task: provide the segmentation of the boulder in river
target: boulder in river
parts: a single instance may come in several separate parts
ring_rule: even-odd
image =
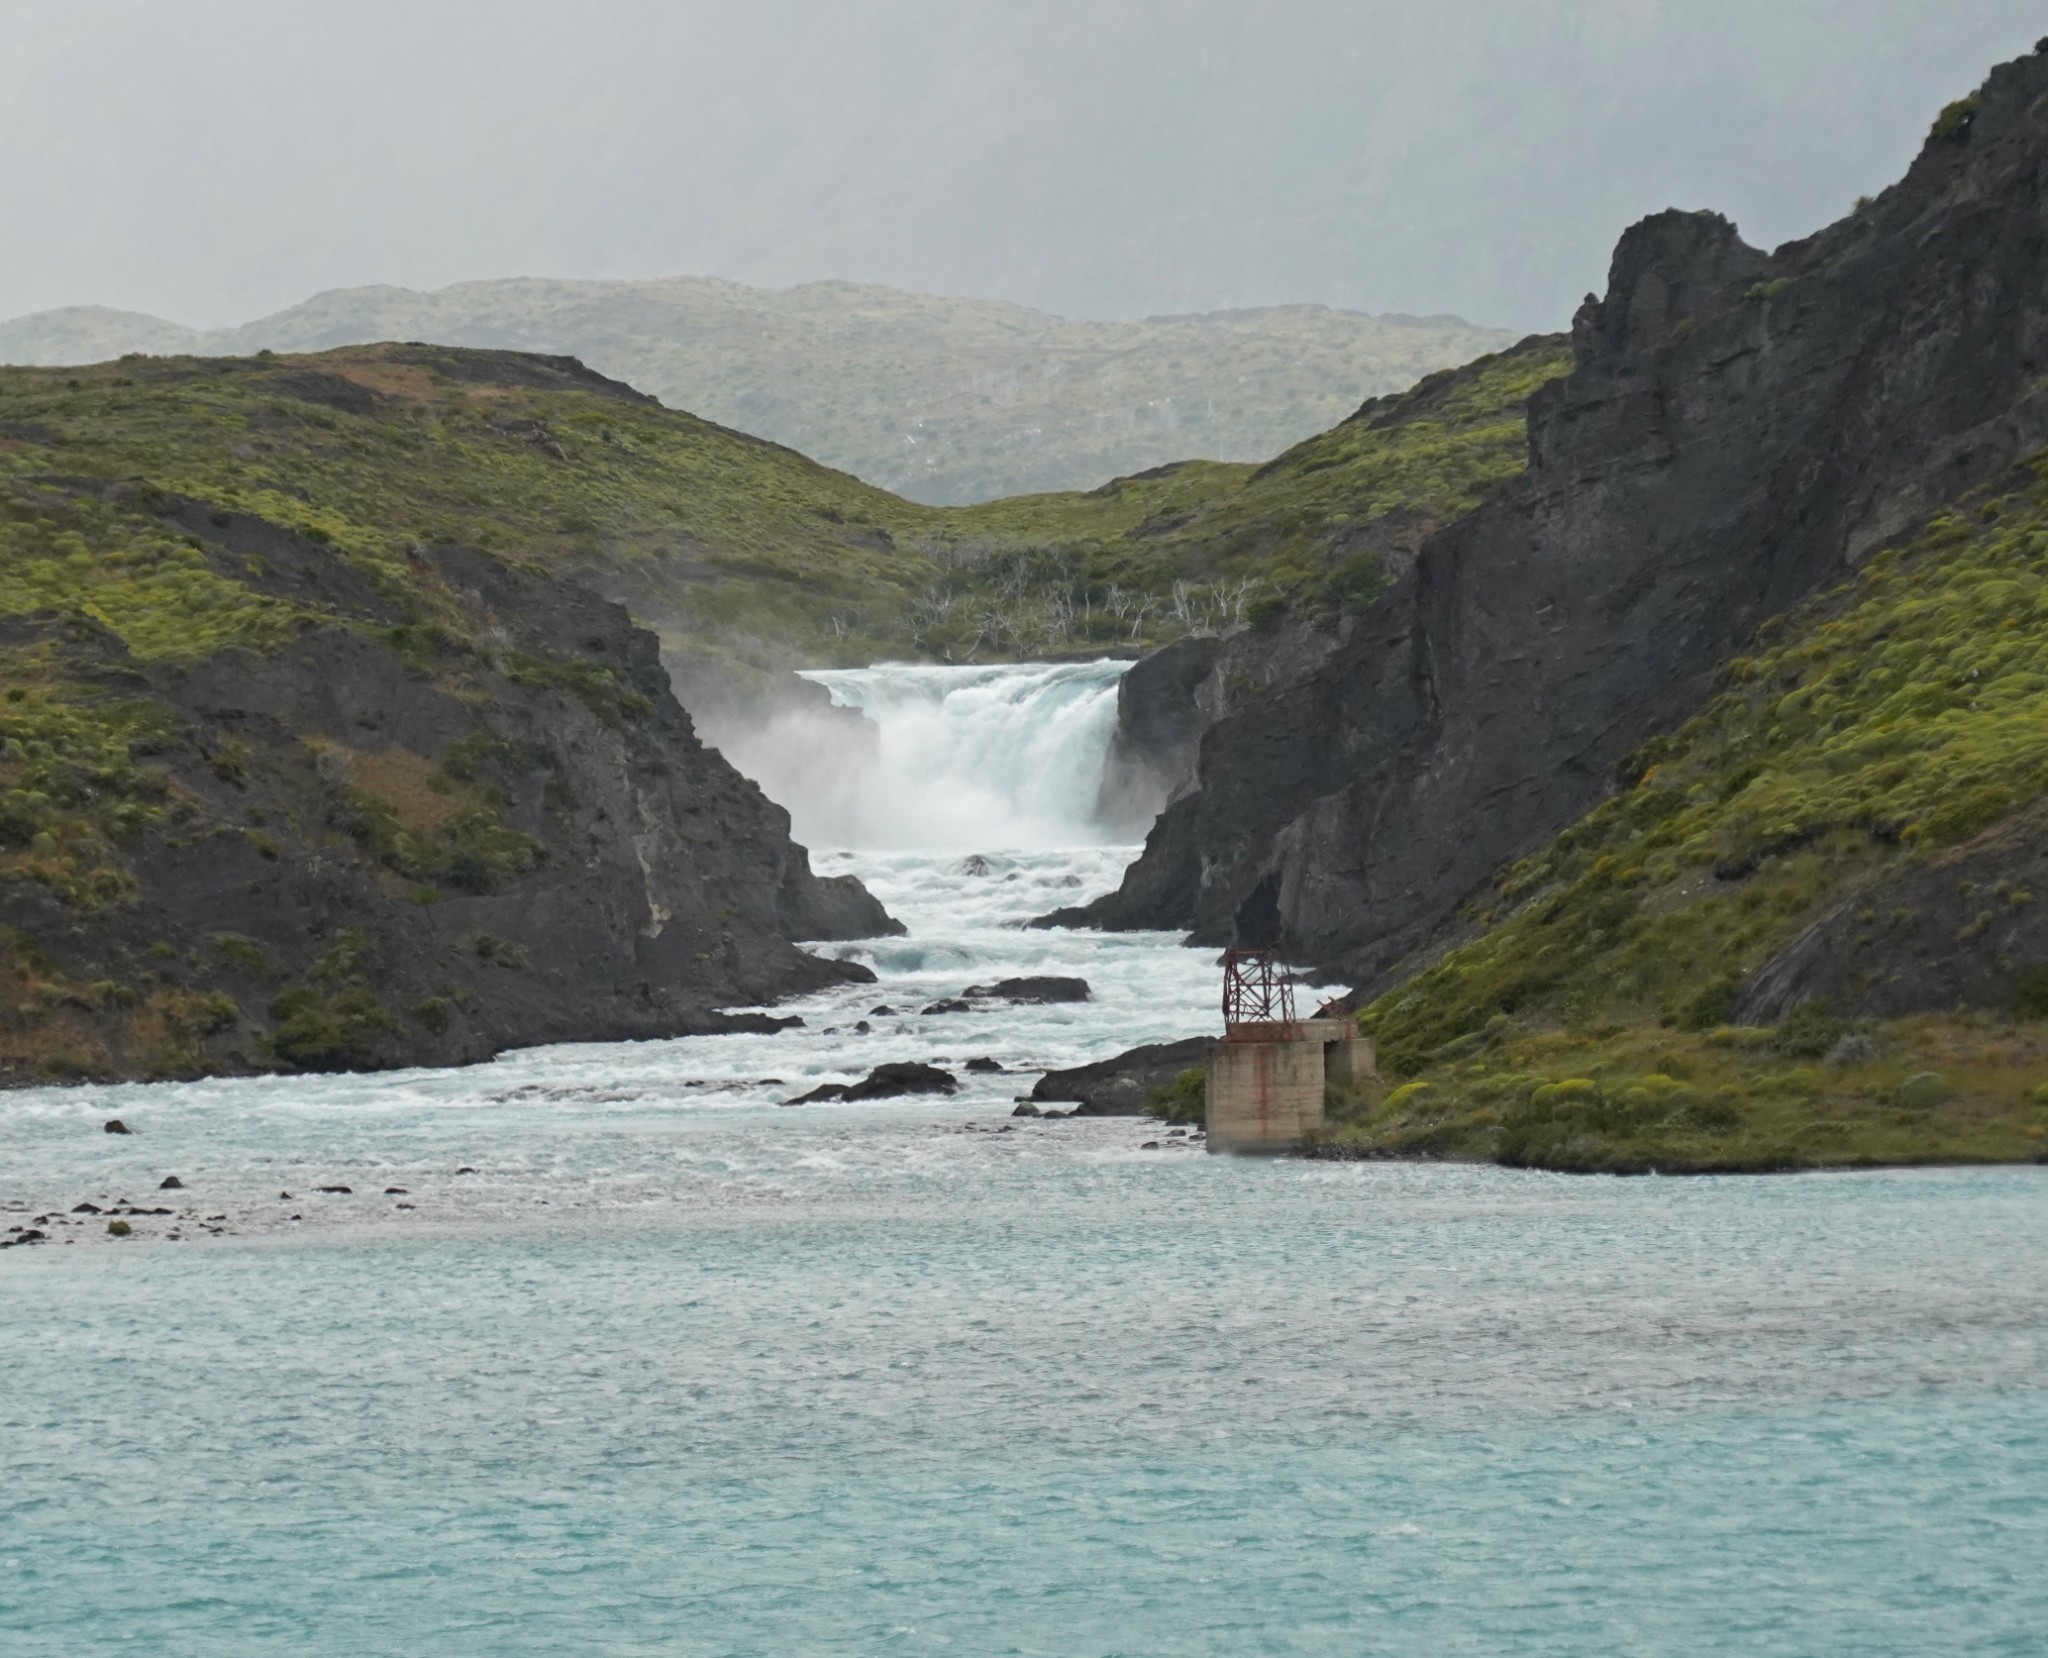
[[[183,1189],[183,1183],[180,1178],[174,1175],[168,1175],[160,1182],[159,1190],[170,1190]]]
[[[1092,991],[1086,980],[1076,977],[1048,976],[1032,976],[1005,979],[988,986],[971,986],[962,992],[962,997],[979,1000],[993,1000],[1024,1004],[1076,1003],[1092,1000]]]
[[[946,1014],[972,1011],[970,1004],[966,1000],[954,999],[943,999],[926,1006],[921,1011],[923,1015]]]
[[[1206,1066],[1218,1039],[1213,1037],[1195,1037],[1172,1043],[1141,1046],[1101,1062],[1046,1073],[1033,1088],[1030,1098],[1041,1103],[1049,1101],[1077,1102],[1079,1115],[1141,1115],[1149,1094],[1170,1084],[1183,1070]]]
[[[834,1100],[856,1101],[921,1094],[951,1094],[958,1091],[959,1083],[952,1074],[940,1068],[918,1062],[889,1062],[875,1067],[863,1081],[847,1085],[827,1084],[786,1102],[791,1105]]]
[[[105,1122],[103,1126],[103,1131],[108,1134],[123,1135],[129,1135],[134,1132],[119,1117]]]
[[[891,1062],[875,1067],[866,1079],[849,1087],[844,1097],[850,1101],[918,1094],[951,1094],[958,1091],[959,1083],[952,1074],[938,1067],[918,1062]]]
[[[968,1059],[964,1068],[971,1073],[992,1074],[1004,1072],[1004,1067],[992,1057],[981,1056]]]

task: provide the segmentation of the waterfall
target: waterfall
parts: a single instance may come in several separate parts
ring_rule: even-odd
[[[729,756],[792,814],[796,839],[814,847],[944,851],[1022,850],[1102,844],[1114,838],[1095,818],[1125,661],[969,666],[885,664],[859,669],[808,669],[802,676],[827,690],[841,716],[787,715],[726,746]]]

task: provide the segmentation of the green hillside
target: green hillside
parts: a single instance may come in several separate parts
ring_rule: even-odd
[[[2048,1131],[2048,980],[2021,974],[2008,1017],[1927,1012],[1892,1020],[1840,1016],[1825,999],[1797,1008],[1777,1026],[1736,1024],[1738,987],[1809,928],[1827,923],[1840,935],[1840,982],[1859,997],[1969,948],[2031,905],[2048,769],[2048,452],[2008,485],[1941,514],[1912,545],[1877,556],[1855,581],[1768,625],[1751,654],[1728,664],[1722,690],[1689,724],[1634,756],[1625,789],[1506,875],[1475,921],[1480,935],[1367,1008],[1360,1018],[1400,1086],[1360,1104],[1332,1145],[1354,1153],[1432,1152],[1567,1168],[1747,1169],[2040,1156]]]
[[[84,370],[0,369],[0,867],[15,931],[0,930],[0,972],[21,988],[0,1028],[0,1076],[161,1074],[488,1053],[542,1016],[516,1004],[525,957],[503,942],[535,883],[558,882],[601,850],[598,747],[649,743],[657,703],[613,666],[620,649],[551,575],[594,584],[658,627],[676,677],[727,685],[784,665],[1152,643],[1241,617],[1362,603],[1379,584],[1381,556],[1350,539],[1393,523],[1405,537],[1465,508],[1523,464],[1520,401],[1564,362],[1558,342],[1538,341],[1384,400],[1262,468],[1195,462],[1093,491],[946,510],[911,504],[782,448],[674,411],[564,360],[424,346],[352,347],[308,357],[133,358]],[[277,919],[266,882],[293,904],[334,881],[354,882],[371,944],[338,950],[315,915],[262,950],[246,943]],[[344,660],[379,735],[308,724]],[[536,782],[546,733],[582,722],[590,778]],[[251,913],[208,944],[193,916],[231,898]],[[789,965],[766,947],[734,969],[771,988]],[[609,1003],[566,1028],[639,1029]],[[841,902],[796,874],[783,907]],[[466,905],[489,920],[443,923]],[[437,724],[476,727],[452,744]]]
[[[1128,322],[1074,322],[1006,302],[954,299],[835,281],[769,291],[711,279],[673,278],[648,281],[487,280],[427,293],[389,287],[337,290],[240,328],[205,332],[106,307],[71,307],[0,323],[0,361],[34,365],[98,362],[130,352],[236,355],[402,340],[568,354],[698,416],[772,439],[914,500],[951,504],[1046,490],[1083,488],[1190,456],[1257,463],[1341,419],[1366,398],[1401,391],[1425,374],[1510,344],[1511,336],[1448,317],[1379,317],[1302,305]]]
[[[744,677],[794,666],[919,656],[960,660],[1157,643],[1239,619],[1261,604],[1355,602],[1376,585],[1377,553],[1347,550],[1347,536],[1398,511],[1411,530],[1462,510],[1524,463],[1519,406],[1530,388],[1564,367],[1563,346],[1542,340],[1380,402],[1262,468],[1194,462],[1092,491],[941,510],[910,503],[777,447],[606,386],[526,373],[521,356],[405,346],[352,347],[313,356],[225,360],[133,358],[83,371],[0,370],[0,438],[20,467],[145,480],[153,487],[232,505],[370,557],[398,558],[411,543],[461,543],[544,564],[622,600],[660,634],[680,671]],[[66,581],[33,602],[98,604]]]

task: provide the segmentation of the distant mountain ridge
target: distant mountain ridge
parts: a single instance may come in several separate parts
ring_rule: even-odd
[[[240,327],[205,332],[136,312],[79,305],[0,322],[0,362],[41,367],[102,361],[129,353],[245,355],[262,350],[301,352],[392,339],[572,355],[679,408],[788,445],[915,501],[950,504],[1095,485],[1187,457],[1260,462],[1339,421],[1366,398],[1402,391],[1426,374],[1510,345],[1513,335],[1449,317],[1374,316],[1305,304],[1118,322],[1074,322],[1009,302],[938,297],[849,282],[820,282],[772,291],[704,277],[623,281],[516,279],[468,282],[428,293],[388,286],[334,290]]]

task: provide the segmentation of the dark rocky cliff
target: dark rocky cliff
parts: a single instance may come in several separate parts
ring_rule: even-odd
[[[1614,788],[1617,766],[1638,744],[1702,701],[1718,668],[1764,620],[1847,572],[1944,502],[1999,474],[2048,439],[2048,197],[2048,55],[1999,68],[1976,99],[1947,112],[1903,181],[1825,232],[1765,254],[1715,214],[1663,213],[1630,229],[1616,248],[1605,298],[1589,298],[1573,324],[1574,371],[1537,394],[1529,410],[1530,469],[1469,517],[1435,534],[1335,650],[1229,711],[1203,735],[1194,784],[1164,812],[1122,887],[1077,917],[1110,928],[1184,927],[1205,944],[1277,933],[1294,959],[1368,985],[1427,958],[1458,937],[1458,910],[1502,866],[1553,834]]]
[[[403,579],[373,580],[334,548],[253,515],[116,486],[44,478],[38,509],[139,546],[155,525],[176,538],[187,577],[237,583],[248,606],[289,605],[296,618],[280,648],[134,654],[116,633],[79,615],[16,616],[4,624],[9,811],[0,836],[24,851],[0,893],[0,939],[16,980],[0,1022],[0,1077],[133,1076],[453,1063],[536,1042],[656,1037],[732,1026],[718,1008],[766,1001],[867,972],[809,955],[791,942],[901,931],[855,880],[815,877],[783,811],[697,738],[670,690],[656,642],[618,607],[535,569],[464,548],[414,546]],[[80,720],[103,727],[97,772],[53,771],[61,746],[40,736],[61,715],[75,753]]]

